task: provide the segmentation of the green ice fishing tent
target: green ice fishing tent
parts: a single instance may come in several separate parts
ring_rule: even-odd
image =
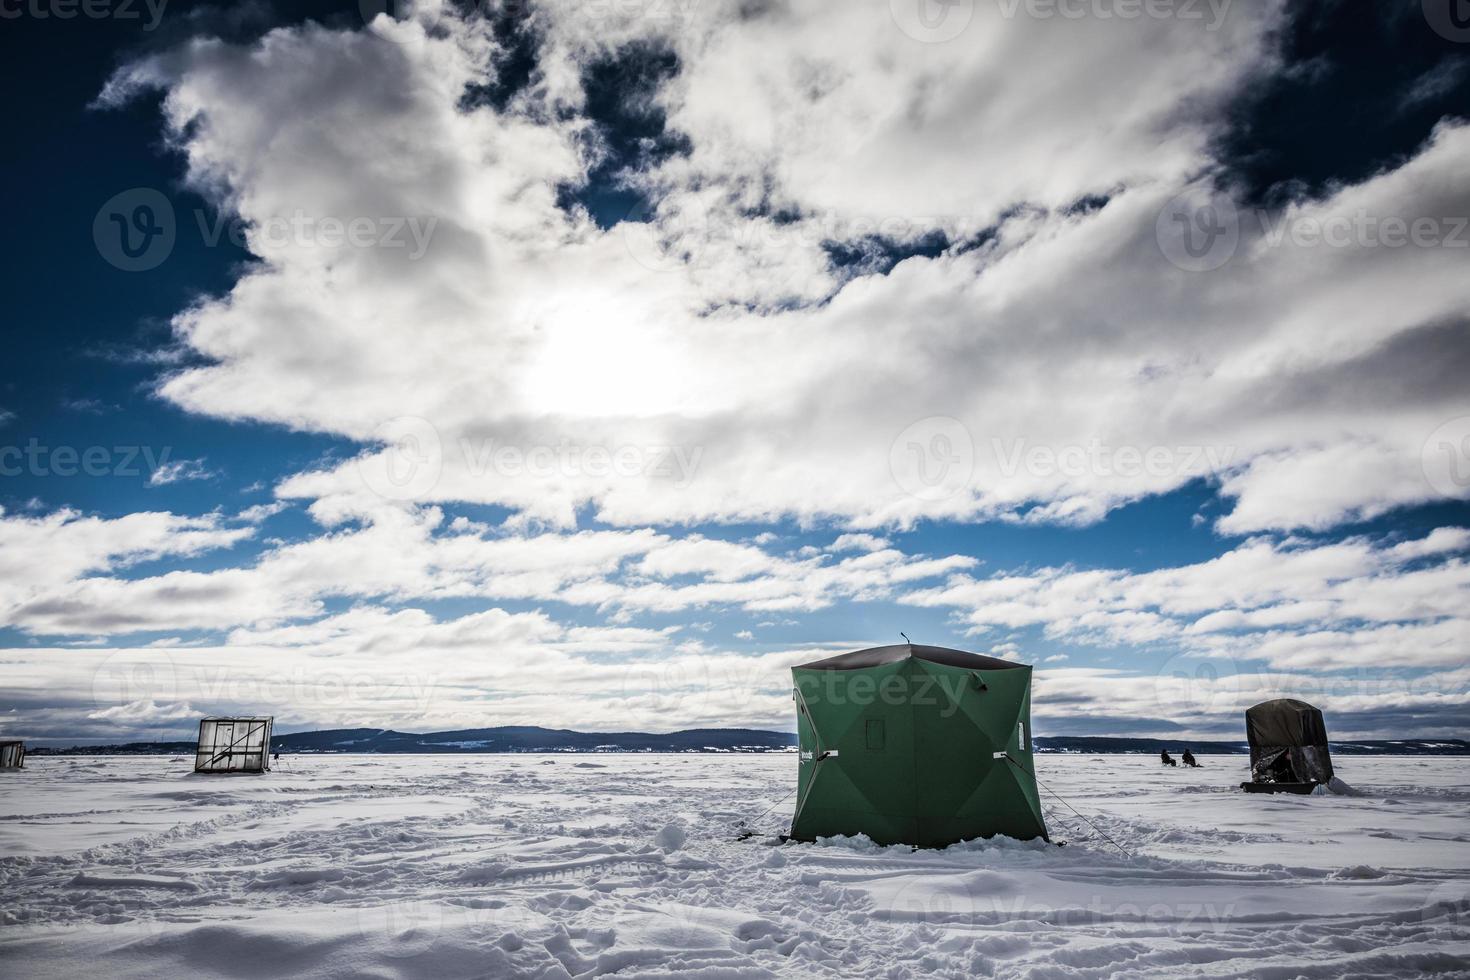
[[[941,847],[963,840],[1000,835],[1021,839],[1047,838],[1034,775],[1030,729],[1030,666],[940,647],[900,644],[845,654],[792,668],[795,698],[798,713],[799,763],[797,801],[790,837],[804,842],[827,836],[865,834],[877,843]]]

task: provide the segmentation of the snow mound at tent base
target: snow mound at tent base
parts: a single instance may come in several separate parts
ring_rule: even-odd
[[[1335,775],[1326,783],[1314,788],[1313,795],[1329,795],[1354,797],[1364,795]]]

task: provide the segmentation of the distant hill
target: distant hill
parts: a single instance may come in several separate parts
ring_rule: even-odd
[[[714,753],[790,751],[795,745],[795,734],[747,729],[694,729],[662,734],[633,732],[613,733],[589,733],[533,727],[513,726],[416,734],[380,729],[344,729],[274,735],[272,742],[273,751],[293,753],[450,753],[557,752],[709,752]],[[193,754],[195,742],[142,742],[116,745],[78,746],[60,749],[36,747],[31,754]]]
[[[1126,754],[1157,754],[1165,749],[1176,755],[1186,747],[1198,754],[1248,754],[1249,748],[1247,741],[1201,741],[1146,738],[1078,737],[1036,737],[1037,752],[1060,753]],[[1470,755],[1470,740],[1457,739],[1407,740],[1329,741],[1333,755]]]
[[[272,741],[283,751],[427,753],[425,752],[630,751],[684,752],[783,751],[796,743],[794,734],[745,729],[693,729],[664,734],[632,732],[610,733],[589,733],[533,727],[514,726],[417,734],[375,729],[359,729],[301,733],[279,736]]]
[[[592,733],[534,727],[510,726],[418,734],[370,728],[332,730],[276,735],[272,741],[274,751],[290,753],[491,753],[514,752],[672,752],[743,753],[792,751],[797,743],[794,733],[746,729],[693,729],[664,734],[632,732]],[[1200,754],[1242,754],[1248,751],[1245,741],[1189,741],[1173,739],[1095,737],[1036,737],[1036,751],[1046,753],[1155,754],[1166,749],[1176,754],[1187,747]],[[1459,739],[1331,742],[1332,752],[1343,755],[1388,754],[1443,755],[1470,755],[1470,741]],[[33,749],[33,754],[192,754],[196,745],[191,740]]]

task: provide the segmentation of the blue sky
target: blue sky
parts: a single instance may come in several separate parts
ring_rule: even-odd
[[[420,5],[374,21],[355,5],[181,5],[63,20],[43,4],[6,24],[10,122],[6,357],[0,374],[0,728],[47,742],[180,735],[201,712],[272,710],[283,730],[375,724],[409,730],[528,723],[608,729],[789,725],[785,668],[824,653],[911,637],[1037,664],[1037,729],[1044,734],[1237,735],[1239,710],[1268,695],[1309,694],[1342,732],[1370,738],[1465,733],[1470,527],[1469,249],[1470,39],[1419,3],[1214,5],[1220,22],[1193,22],[1184,7],[1156,18],[1051,17],[981,0],[951,5],[947,29],[893,10],[644,4],[631,7]]]

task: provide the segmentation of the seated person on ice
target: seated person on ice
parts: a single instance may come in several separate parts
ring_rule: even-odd
[[[1171,757],[1166,749],[1161,751],[1161,760],[1164,765],[1173,767],[1177,765],[1176,761]]]
[[[1182,761],[1185,766],[1190,767],[1201,767],[1190,751],[1186,748],[1182,755]]]

